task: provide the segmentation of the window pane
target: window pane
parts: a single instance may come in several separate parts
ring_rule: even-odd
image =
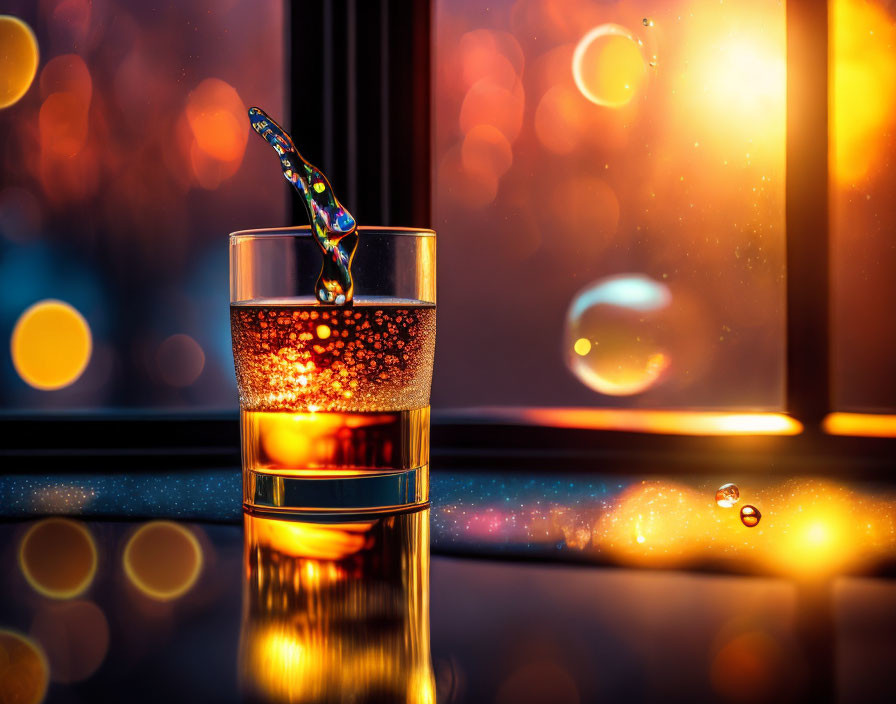
[[[835,409],[858,411],[893,410],[896,406],[896,327],[893,308],[896,297],[896,210],[892,196],[896,190],[896,136],[892,130],[896,117],[896,17],[892,3],[862,0],[833,0],[831,11],[831,61],[830,72],[831,110],[830,195],[832,247],[833,355],[833,385]]]
[[[283,114],[283,3],[279,0],[199,0],[190,2],[148,3],[137,0],[56,3],[10,0],[2,12],[22,19],[33,31],[40,56],[33,81],[28,88],[28,62],[34,58],[34,42],[20,24],[6,19],[3,39],[19,51],[17,62],[1,64],[0,86],[18,81],[28,90],[21,97],[7,93],[0,115],[0,326],[7,350],[0,365],[0,399],[5,409],[129,406],[234,406],[236,399],[228,326],[228,232],[241,228],[280,225],[284,223],[286,190],[266,148],[248,149],[247,106],[258,104]]]
[[[508,404],[705,407],[778,409],[783,405],[784,303],[785,10],[782,3],[770,0],[719,4],[718,0],[599,3],[579,0],[499,0],[484,11],[479,1],[436,0],[435,225],[440,237],[439,345],[433,401],[442,405]]]

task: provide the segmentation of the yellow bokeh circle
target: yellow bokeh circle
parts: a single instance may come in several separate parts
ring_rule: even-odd
[[[19,563],[23,574],[30,585],[43,596],[59,599],[70,599],[84,592],[93,581],[97,567],[97,552],[94,539],[84,524],[66,518],[49,518],[34,524],[23,537],[19,550]]]
[[[88,364],[92,350],[92,339],[89,326],[81,314],[69,304],[56,300],[44,300],[33,305],[20,316],[13,330],[11,342],[12,361],[19,376],[32,387],[43,390],[59,389],[71,384],[79,378]]]
[[[647,77],[647,67],[638,42],[629,31],[619,25],[608,23],[592,29],[577,44],[572,61],[572,72],[577,87],[586,98],[597,105],[615,108],[623,107],[638,93]]]
[[[31,639],[19,633],[6,629],[0,629],[0,704],[38,704],[43,701],[49,681],[49,667],[46,656],[38,644]]]
[[[18,18],[7,15],[0,15],[0,109],[8,107],[19,101],[29,89],[36,74],[39,57],[38,44],[34,34],[28,25]]]
[[[180,597],[192,588],[199,576],[203,561],[202,549],[195,535],[182,525],[169,521],[154,521],[141,526],[126,543],[123,560],[125,573],[133,585],[146,596],[159,601],[168,601]]]

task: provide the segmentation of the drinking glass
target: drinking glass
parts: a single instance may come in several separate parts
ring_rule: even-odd
[[[351,269],[355,296],[350,305],[320,304],[313,295],[323,256],[308,226],[282,229],[240,231],[230,235],[230,303],[232,340],[240,403],[244,506],[259,512],[374,512],[421,506],[429,499],[429,402],[435,342],[435,234],[432,230],[388,227],[359,227],[359,241]]]

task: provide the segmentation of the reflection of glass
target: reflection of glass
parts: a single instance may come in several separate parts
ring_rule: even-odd
[[[246,578],[239,662],[241,683],[245,695],[251,700],[279,702],[378,701],[431,702],[435,700],[429,643],[429,509],[348,523],[303,522],[274,519],[244,514]]]
[[[362,228],[352,268],[355,294],[352,306],[325,305],[318,302],[314,293],[322,259],[308,227],[274,231],[249,231],[231,235],[231,316],[234,356],[240,395],[245,504],[259,509],[384,509],[422,504],[428,500],[429,404],[435,337],[435,233],[397,228]]]

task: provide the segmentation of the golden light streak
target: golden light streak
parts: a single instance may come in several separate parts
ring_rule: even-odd
[[[476,532],[477,540],[539,545],[552,550],[562,540],[565,548],[620,563],[662,568],[679,568],[697,564],[721,566],[736,572],[781,574],[807,580],[834,574],[861,572],[878,564],[890,564],[896,554],[896,493],[882,495],[876,487],[864,492],[810,477],[799,477],[781,482],[738,480],[742,500],[762,515],[756,523],[742,523],[740,508],[719,506],[715,501],[715,482],[683,483],[662,478],[631,484],[617,495],[609,494],[596,503],[567,505],[533,501],[516,509],[489,507],[483,510],[461,505],[441,509],[464,523],[457,527],[465,533],[487,521],[496,529]]]
[[[201,572],[203,557],[201,546],[193,533],[182,525],[169,521],[153,521],[142,526],[131,536],[125,547],[123,558],[124,571],[130,582],[143,594],[158,601],[168,601],[181,597],[193,587]]]
[[[724,436],[729,435],[796,435],[803,431],[802,423],[782,413],[760,412],[752,413],[585,408],[483,408],[476,411],[498,420],[523,422],[554,427],[562,427],[680,435]]]
[[[93,581],[97,567],[97,550],[93,537],[84,524],[64,518],[50,518],[35,523],[24,535],[19,547],[18,557],[19,565],[26,580],[40,594],[55,599],[71,599],[83,593]]]
[[[835,435],[874,437],[896,437],[896,414],[874,414],[838,412],[829,414],[823,421],[823,428],[826,433]]]

